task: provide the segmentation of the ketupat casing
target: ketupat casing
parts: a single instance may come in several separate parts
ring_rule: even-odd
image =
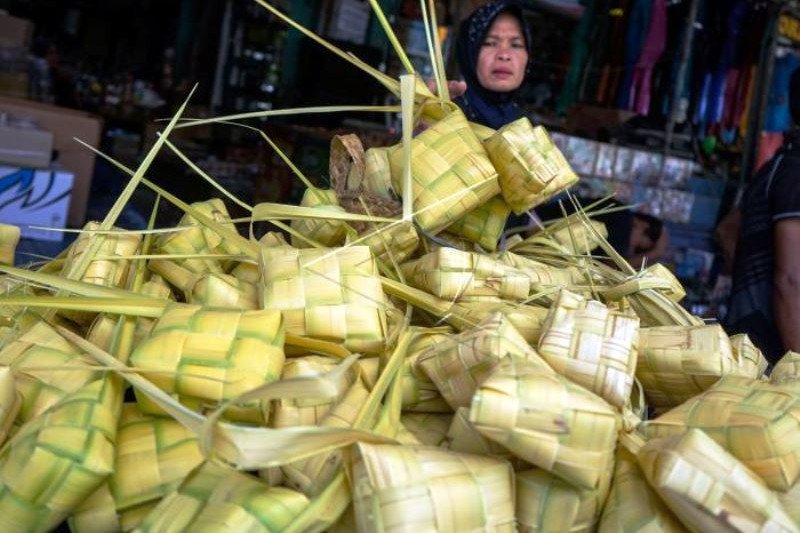
[[[632,389],[638,353],[639,318],[631,313],[609,308],[600,302],[583,298],[566,290],[561,290],[557,297],[543,326],[538,345],[538,352],[558,373],[594,392],[613,405],[621,408],[628,400]]]
[[[795,532],[800,530],[783,509],[776,494],[768,489],[760,479],[701,430],[692,429],[677,436],[649,440],[637,454],[639,464],[651,485],[686,527],[694,532],[717,531],[776,531]]]
[[[287,333],[340,343],[350,350],[367,354],[378,354],[383,351],[387,329],[384,295],[375,261],[369,248],[364,245],[330,249],[285,249],[261,248],[262,289],[260,301],[263,308],[282,311]]]
[[[353,469],[353,498],[357,527],[360,532],[383,531],[387,532],[416,530],[435,531],[515,531],[513,503],[513,474],[507,462],[497,459],[457,453],[438,448],[357,444]]]
[[[546,130],[542,126],[533,127],[529,120],[524,117],[502,127],[483,142],[488,154],[499,175],[499,186],[505,200],[516,213],[520,214],[546,201],[578,181],[578,177],[560,151],[551,140]]]
[[[452,224],[499,193],[497,174],[480,142],[471,129],[462,111],[453,104],[449,113],[413,139],[411,143],[411,166],[414,220],[424,231],[435,234]],[[403,151],[399,146],[389,154],[394,189],[400,193],[403,189],[402,179],[404,162]]]
[[[270,487],[262,481],[252,476],[215,463],[205,462],[190,473],[176,490],[165,497],[145,518],[135,531],[141,533],[161,533],[186,531],[223,532],[260,532],[283,531],[308,506],[309,500],[301,493],[282,487]]]
[[[491,374],[494,368],[507,358],[517,358],[521,360],[529,360],[544,372],[553,372],[539,357],[535,350],[529,346],[516,330],[508,318],[501,314],[495,313],[472,329],[462,332],[432,346],[418,357],[416,365],[426,373],[453,410],[463,407],[469,406],[477,389]]]
[[[800,434],[800,380],[777,385],[758,380],[736,376],[725,376],[709,389],[655,419],[644,423],[643,432],[650,438],[670,437],[693,428],[700,429],[760,477],[772,490],[787,491],[800,479],[800,440],[793,439],[791,435]]]
[[[618,412],[603,399],[550,370],[543,369],[541,364],[507,357],[496,367],[474,395],[470,409],[470,421],[484,436],[497,442],[522,459],[551,473],[576,486],[589,489],[597,488],[613,468],[615,449],[621,422]]]
[[[736,373],[738,365],[733,353],[728,336],[719,324],[700,326],[665,326],[646,328],[640,328],[639,357],[635,375],[642,385],[649,404],[660,411],[677,406],[709,388],[723,376]]]
[[[130,358],[130,364],[165,392],[176,395],[196,407],[200,404],[212,408],[245,392],[279,378],[285,357],[283,352],[284,334],[283,318],[279,312],[267,310],[241,311],[182,304],[169,304],[147,339],[136,347]],[[230,406],[225,415],[231,419],[254,423],[264,423],[264,414],[258,401],[242,406]],[[151,412],[149,401],[139,401],[144,412]]]

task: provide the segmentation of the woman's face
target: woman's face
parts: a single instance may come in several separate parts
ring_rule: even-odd
[[[477,78],[483,88],[497,92],[510,92],[519,88],[523,82],[528,61],[528,54],[524,35],[518,19],[509,13],[501,13],[494,20],[486,36],[479,53],[477,64]]]

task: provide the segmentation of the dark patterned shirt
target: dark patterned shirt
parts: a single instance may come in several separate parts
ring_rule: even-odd
[[[732,292],[725,323],[729,333],[747,333],[771,363],[775,363],[783,354],[784,349],[773,313],[774,239],[774,225],[781,220],[800,217],[800,133],[795,131],[788,134],[781,150],[757,172],[743,195],[741,227],[737,247]]]

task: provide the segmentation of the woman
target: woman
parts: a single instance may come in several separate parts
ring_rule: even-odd
[[[462,24],[458,35],[457,48],[457,60],[466,84],[466,92],[454,100],[461,108],[469,120],[497,129],[523,116],[522,110],[514,103],[514,96],[525,80],[528,69],[531,41],[529,32],[525,24],[519,4],[512,0],[498,0],[476,9]]]

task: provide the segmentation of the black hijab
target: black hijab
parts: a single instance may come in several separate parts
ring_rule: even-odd
[[[457,58],[460,70],[468,87],[467,92],[455,100],[469,120],[496,129],[523,116],[522,112],[513,100],[516,92],[496,92],[483,88],[477,79],[477,61],[485,38],[494,20],[502,13],[509,13],[517,18],[522,29],[529,57],[530,57],[532,44],[530,32],[523,18],[521,6],[514,0],[496,0],[477,9],[460,25],[457,41]]]

